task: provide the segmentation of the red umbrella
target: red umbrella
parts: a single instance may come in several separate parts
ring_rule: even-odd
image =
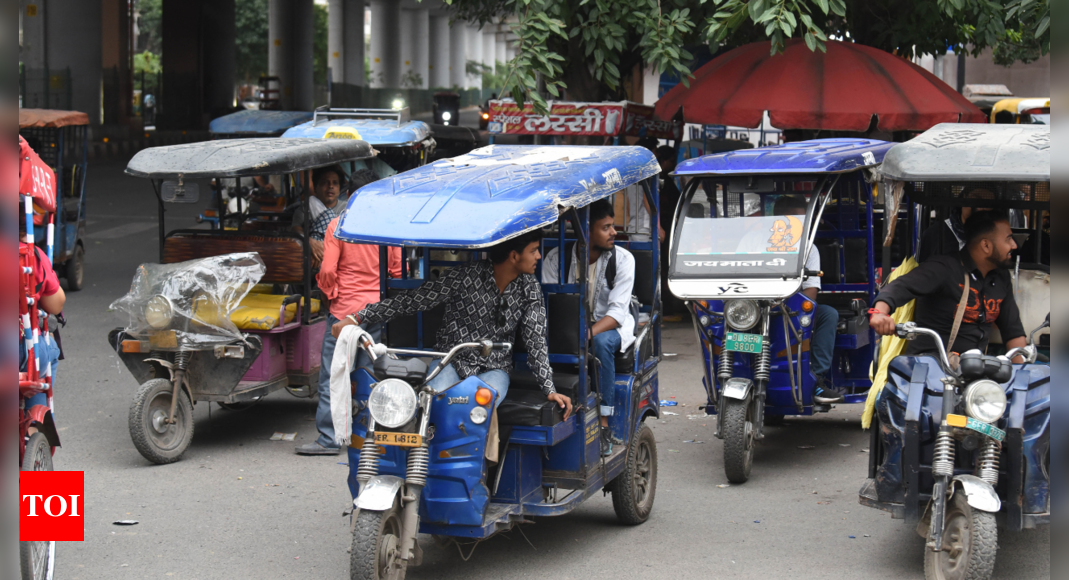
[[[883,131],[923,131],[943,122],[986,122],[985,114],[940,79],[909,61],[878,49],[853,43],[827,41],[827,52],[810,51],[800,38],[787,41],[784,53],[770,57],[767,41],[748,44],[719,56],[696,71],[689,88],[679,83],[656,103],[656,115],[663,119],[672,118],[682,106],[685,122],[753,127],[761,125],[763,111],[769,111],[772,126],[783,129],[815,129],[863,132],[868,130],[873,116],[878,117],[878,128]]]

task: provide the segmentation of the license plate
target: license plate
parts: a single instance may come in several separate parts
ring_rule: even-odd
[[[376,443],[381,445],[405,447],[417,447],[421,446],[423,442],[422,437],[418,434],[386,432],[381,433],[377,432],[374,434]]]
[[[953,426],[966,428],[975,431],[1000,442],[1005,441],[1006,432],[990,424],[984,423],[974,419],[958,415],[949,415],[947,418],[947,424]]]
[[[728,332],[725,336],[725,343],[724,350],[736,352],[757,354],[761,352],[763,344],[763,336],[759,334],[751,334]]]

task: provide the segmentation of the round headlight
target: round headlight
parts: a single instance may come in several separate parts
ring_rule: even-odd
[[[397,428],[409,422],[415,414],[418,404],[417,397],[413,388],[409,383],[399,379],[386,379],[373,386],[368,403],[370,412],[376,424],[391,428]]]
[[[145,311],[145,319],[149,326],[157,330],[165,329],[172,321],[174,314],[174,309],[172,303],[166,296],[160,295],[156,295],[148,301]]]
[[[481,424],[485,422],[488,417],[488,413],[486,408],[479,406],[472,408],[470,414],[470,418],[473,423],[477,424]]]
[[[996,423],[1003,415],[1007,406],[1007,398],[1003,389],[999,384],[991,380],[977,380],[968,386],[965,393],[965,410],[970,417],[985,423]]]
[[[756,302],[749,300],[732,300],[725,303],[725,316],[728,323],[732,329],[743,331],[751,329],[757,324],[759,316],[759,310]]]
[[[396,98],[391,102],[392,109],[397,110],[403,109],[405,105],[404,100],[400,98]]]
[[[445,121],[447,121],[451,119],[451,114],[449,111],[445,111],[441,114],[441,118]]]
[[[802,327],[809,327],[812,322],[811,316],[807,315],[803,315],[799,317],[799,322]]]

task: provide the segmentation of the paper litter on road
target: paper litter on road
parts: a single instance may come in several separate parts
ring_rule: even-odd
[[[839,444],[840,447],[849,447],[852,445],[848,444]]]
[[[732,487],[731,486],[730,484],[729,484],[721,484],[716,486],[721,489]]]
[[[673,412],[669,411],[665,411],[661,413],[666,416],[677,416],[680,414]]]
[[[270,438],[269,440],[274,441],[288,441],[290,442],[295,441],[296,433],[285,433],[275,432]]]
[[[122,526],[130,526],[137,525],[140,523],[135,520],[120,520],[113,522],[113,525]]]
[[[705,441],[693,440],[685,440],[682,442],[686,443],[697,444],[703,444],[704,442]]]
[[[815,446],[811,445],[801,445],[803,446],[798,446],[798,449],[805,450],[811,450],[815,449]]]
[[[679,404],[675,401],[665,400],[660,401],[660,406],[676,406]]]
[[[703,413],[698,413],[700,414],[691,414],[686,416],[690,420],[702,420],[708,417],[708,415]]]
[[[672,449],[667,450],[671,453],[680,453],[680,451],[678,450]]]

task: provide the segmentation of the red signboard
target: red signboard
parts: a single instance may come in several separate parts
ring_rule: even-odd
[[[654,115],[655,107],[631,102],[626,102],[624,127],[621,134],[626,136],[649,137],[671,140],[679,140],[682,136],[682,123],[657,119]]]
[[[544,116],[535,114],[531,103],[526,103],[522,109],[514,102],[491,100],[489,111],[490,116],[488,129],[491,134],[603,136],[614,136],[619,134],[623,123],[624,103],[550,102],[550,115]]]

